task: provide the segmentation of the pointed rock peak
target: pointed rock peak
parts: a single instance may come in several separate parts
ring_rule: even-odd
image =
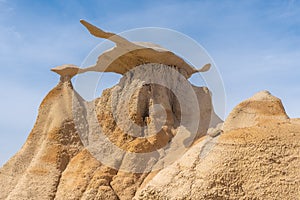
[[[58,66],[54,68],[53,68],[50,70],[60,75],[61,76],[60,80],[63,82],[70,81],[70,79],[78,73],[79,69],[79,67],[75,65],[71,64],[67,64],[59,66]]]
[[[272,96],[270,92],[266,91],[260,91],[250,98],[242,102],[233,109],[227,118],[224,123],[224,132],[236,129],[250,127],[255,126],[259,124],[274,120],[287,120],[288,118],[282,103],[280,99],[274,96]]]
[[[255,95],[248,99],[248,100],[252,101],[250,100],[255,101],[278,101],[279,99],[271,94],[269,91],[265,90],[261,91],[255,94]]]

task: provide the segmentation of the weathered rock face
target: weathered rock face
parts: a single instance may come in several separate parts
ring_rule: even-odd
[[[75,92],[69,79],[63,78],[59,84],[46,96],[40,107],[37,121],[23,148],[0,169],[0,184],[1,190],[0,199],[132,199],[139,187],[146,184],[157,173],[139,173],[125,172],[104,164],[98,160],[87,150],[79,136],[80,127],[83,126],[82,130],[93,130],[89,125],[90,117],[88,108],[95,105],[97,120],[103,129],[104,134],[117,146],[127,152],[150,152],[165,146],[175,137],[183,120],[190,121],[194,119],[189,118],[191,113],[182,113],[178,98],[182,98],[188,106],[189,112],[197,109],[191,103],[186,91],[181,93],[180,97],[175,96],[174,92],[167,88],[154,83],[145,83],[148,75],[142,67],[135,72],[124,75],[119,84],[105,91],[101,97],[92,102],[86,102]],[[195,139],[205,134],[210,125],[211,118],[220,120],[214,113],[211,102],[210,94],[207,88],[201,88],[193,86],[192,90],[197,100],[200,112],[194,115],[202,119],[196,125]],[[158,64],[148,64],[149,74],[158,73],[156,77],[166,83],[170,82],[174,88],[179,88],[182,83],[180,77],[177,68],[169,75],[169,67]],[[135,160],[126,160],[124,154],[124,159],[120,161],[121,166],[136,164]],[[74,104],[81,109],[76,109],[74,114]],[[132,125],[137,125],[142,129],[137,129]]]
[[[298,199],[300,195],[299,191],[300,185],[300,145],[299,141],[300,137],[300,119],[288,119],[280,100],[267,92],[261,92],[236,107],[225,122],[227,129],[224,133],[212,139],[209,135],[204,137],[195,145],[179,160],[170,166],[162,170],[147,184],[139,189],[134,199],[244,199]],[[246,117],[252,114],[256,117]]]
[[[101,160],[107,160],[107,157],[112,157],[109,166],[137,173],[141,173],[159,169],[164,166],[158,166],[157,161],[163,159],[168,160],[169,156],[174,160],[187,150],[194,140],[206,134],[208,128],[221,121],[213,111],[210,94],[207,88],[203,87],[190,86],[189,88],[194,95],[196,102],[192,102],[186,89],[179,85],[184,85],[184,81],[188,81],[183,77],[179,78],[180,74],[177,70],[170,71],[168,66],[157,64],[150,64],[140,67],[127,74],[121,79],[119,84],[103,93],[102,97],[95,101],[95,109],[97,117],[103,132],[110,142],[122,150],[110,150],[115,147],[106,143],[88,142],[91,147],[91,151],[94,156]],[[174,141],[178,132],[189,137]],[[105,146],[104,150],[99,152],[99,146]],[[133,153],[143,154],[142,157]],[[176,155],[171,154],[176,150]],[[151,74],[157,74],[152,78]],[[185,128],[187,133],[182,132]],[[151,76],[151,81],[147,79]]]
[[[157,64],[149,64],[139,67],[124,76],[120,81],[120,83],[111,89],[104,92],[103,96],[95,101],[97,115],[102,128],[104,126],[104,132],[109,136],[111,141],[113,141],[120,147],[124,144],[123,148],[127,151],[136,152],[147,152],[164,147],[175,136],[177,129],[182,123],[183,118],[187,121],[192,121],[191,115],[194,110],[200,111],[193,114],[200,119],[195,130],[197,132],[195,139],[205,135],[210,126],[214,126],[221,121],[214,112],[209,91],[206,87],[198,87],[194,86],[190,87],[197,101],[193,103],[187,93],[187,88],[180,86],[184,85],[183,81],[187,82],[176,70],[170,71],[168,66]],[[210,125],[211,118],[217,119]],[[156,75],[149,79],[152,74]],[[181,109],[185,106],[185,110]]]

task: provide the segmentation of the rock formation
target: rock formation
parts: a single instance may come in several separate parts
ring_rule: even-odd
[[[82,70],[74,65],[65,65],[51,69],[60,75],[60,82],[48,94],[40,105],[37,120],[29,136],[20,151],[9,160],[0,170],[0,199],[14,200],[19,199],[55,199],[59,200],[88,199],[217,199],[296,199],[300,196],[300,160],[299,155],[300,119],[289,119],[279,99],[266,92],[258,93],[235,108],[223,124],[214,111],[210,91],[205,87],[197,87],[190,84],[187,79],[197,71],[205,71],[209,69],[209,64],[201,70],[195,69],[173,53],[153,46],[140,46],[114,34],[105,32],[83,21],[81,22],[97,37],[110,39],[116,43],[115,49],[100,55],[97,65]],[[112,71],[123,75],[119,83],[103,92],[102,96],[90,102],[85,101],[73,88],[71,79],[75,74],[91,71]],[[145,155],[150,152],[155,152],[149,157],[132,157],[132,155]],[[125,52],[122,57],[118,57],[115,63],[111,59]],[[118,147],[119,151],[115,152],[112,146]],[[124,51],[127,47],[132,52]]]

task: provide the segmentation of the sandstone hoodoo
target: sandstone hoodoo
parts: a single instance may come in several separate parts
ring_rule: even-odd
[[[186,79],[196,72],[209,70],[210,63],[198,70],[188,64],[184,60],[173,53],[158,46],[148,43],[132,43],[113,34],[117,39],[115,48],[99,56],[98,62],[93,68],[81,69],[74,65],[64,65],[56,67],[50,70],[60,75],[60,83],[50,91],[41,104],[36,124],[21,150],[0,169],[0,182],[1,190],[0,199],[132,199],[140,186],[147,183],[155,173],[161,169],[158,161],[165,158],[164,163],[171,162],[166,155],[173,151],[177,154],[171,157],[180,156],[180,146],[185,152],[191,143],[206,134],[208,128],[222,121],[214,112],[209,90],[205,87],[192,86]],[[123,77],[117,85],[104,91],[102,96],[90,102],[86,102],[74,89],[71,82],[72,77],[90,70],[95,71],[110,71],[122,74]],[[100,160],[90,147],[99,150],[97,146],[93,146],[94,138],[100,136],[95,124],[99,124],[103,131],[103,135],[115,146],[124,151],[118,157],[116,153],[108,156],[113,164]],[[138,154],[155,152],[152,156],[142,159],[129,156],[133,153]],[[126,51],[124,55],[111,62],[115,55],[134,47],[130,52]],[[104,144],[106,152],[112,152],[111,147]],[[185,137],[193,134],[192,140],[186,142]],[[106,63],[111,63],[106,70],[102,70]],[[143,172],[144,166],[151,170]],[[189,95],[193,93],[194,103]],[[159,153],[155,153],[158,149],[162,149]],[[95,29],[98,35],[100,29]],[[157,171],[151,172],[156,167]],[[103,39],[108,37],[102,35]]]
[[[210,70],[210,63],[198,70],[173,53],[156,45],[131,42],[115,34],[106,32],[84,21],[80,21],[93,35],[116,42],[116,47],[99,56],[96,65],[83,69],[73,65],[64,65],[50,69],[60,75],[60,81],[46,96],[40,106],[36,123],[22,148],[0,170],[0,199],[6,200],[25,199],[66,200],[83,199],[115,200],[144,199],[296,199],[300,196],[299,190],[300,184],[300,119],[289,119],[285,112],[281,101],[266,91],[261,92],[241,103],[233,110],[224,123],[215,113],[212,102],[211,93],[207,87],[198,87],[191,84],[188,79],[193,73]],[[118,84],[103,91],[101,96],[91,101],[84,100],[73,88],[71,78],[87,71],[106,72],[115,72],[123,75]]]

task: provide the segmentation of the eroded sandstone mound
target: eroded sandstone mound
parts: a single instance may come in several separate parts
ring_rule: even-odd
[[[300,195],[299,189],[300,185],[300,119],[288,119],[283,107],[279,99],[273,96],[268,92],[260,92],[236,107],[225,121],[227,129],[224,133],[214,139],[209,136],[200,139],[199,143],[194,146],[180,159],[175,163],[159,172],[147,185],[139,190],[134,199],[236,199],[298,199]]]

